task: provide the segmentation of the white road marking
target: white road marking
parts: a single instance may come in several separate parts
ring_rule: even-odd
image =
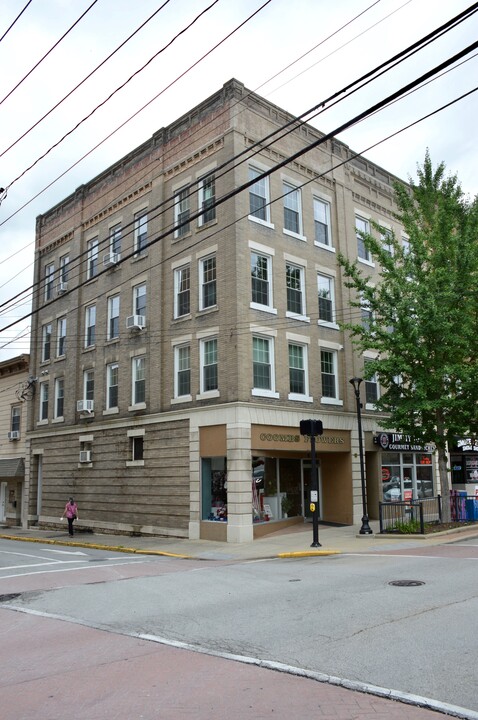
[[[106,567],[112,567],[129,564],[137,564],[143,562],[148,562],[150,561],[140,560],[135,557],[129,562],[119,562],[107,564],[101,563],[97,564],[85,565],[81,567],[63,567],[56,569],[39,571],[24,573],[19,573],[11,575],[5,575],[4,577],[0,577],[0,582],[3,580],[9,580],[18,577],[26,577],[31,575],[67,572],[74,570],[79,571],[83,570],[100,569]],[[81,560],[77,560],[73,561],[53,561],[49,564],[59,565],[81,563]],[[30,567],[39,567],[33,565]],[[22,566],[18,566],[20,569]]]
[[[86,553],[79,551],[71,551],[52,549],[46,549],[47,552],[60,553],[58,554],[75,555],[88,556],[88,553]]]

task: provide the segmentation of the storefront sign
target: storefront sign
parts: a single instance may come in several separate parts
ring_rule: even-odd
[[[456,440],[455,450],[468,452],[469,451],[474,452],[478,452],[478,438],[460,438]]]
[[[398,433],[380,433],[374,437],[374,444],[378,444],[383,450],[403,452],[417,452],[415,451],[431,453],[436,450],[434,443],[423,443],[419,441],[415,441],[411,436]]]
[[[251,428],[251,445],[253,450],[280,450],[296,452],[308,452],[310,448],[310,437],[306,435],[301,435],[298,429],[287,427],[253,425]],[[335,431],[331,430],[324,430],[322,435],[315,436],[316,447],[321,452],[325,451],[346,452],[350,450],[350,437],[348,432],[339,430]]]

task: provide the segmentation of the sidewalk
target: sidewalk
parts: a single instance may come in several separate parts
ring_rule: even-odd
[[[391,549],[399,549],[450,542],[458,538],[478,537],[478,524],[426,536],[404,536],[379,535],[378,521],[370,521],[374,535],[359,535],[359,526],[341,526],[319,525],[319,548],[311,548],[313,537],[311,524],[299,524],[270,534],[251,543],[226,543],[204,540],[195,540],[149,536],[136,537],[123,535],[82,532],[80,526],[72,539],[65,530],[46,530],[0,527],[0,538],[104,549],[114,551],[161,555],[206,560],[253,560],[282,557],[286,558],[328,555],[342,553],[380,552]]]

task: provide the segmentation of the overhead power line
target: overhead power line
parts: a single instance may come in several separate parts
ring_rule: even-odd
[[[22,10],[20,12],[15,19],[3,34],[0,38],[0,43],[5,38],[8,33],[14,26],[21,16],[32,2],[32,0],[29,0]]]

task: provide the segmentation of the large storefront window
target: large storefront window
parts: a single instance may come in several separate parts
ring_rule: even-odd
[[[202,519],[220,522],[227,522],[227,459],[224,457],[202,458]]]
[[[301,515],[303,511],[303,493],[301,459],[293,459],[262,457],[252,457],[252,483],[253,505],[252,509],[254,522],[266,522],[284,519]]]
[[[390,502],[433,497],[434,493],[432,462],[432,457],[431,453],[417,452],[382,452],[382,498],[384,502]]]

